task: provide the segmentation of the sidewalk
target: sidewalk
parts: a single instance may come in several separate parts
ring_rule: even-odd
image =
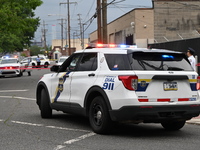
[[[197,117],[195,117],[190,120],[187,121],[187,123],[192,124],[200,125],[200,115]]]

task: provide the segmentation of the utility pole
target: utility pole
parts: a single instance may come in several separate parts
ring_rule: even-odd
[[[78,17],[80,28],[80,34],[81,44],[82,50],[84,48],[83,43],[83,33],[81,20],[80,15],[82,14],[77,14],[79,18]]]
[[[97,0],[97,11],[96,9],[97,17],[97,33],[98,35],[97,34],[98,43],[102,43],[102,29],[101,14],[101,0]]]
[[[83,32],[83,37],[82,35],[83,41],[83,49],[85,48],[84,37],[85,39],[84,35],[84,32],[85,28],[84,30],[84,25],[87,25],[84,23],[82,24]]]
[[[82,14],[76,14],[79,16],[79,17],[78,21],[79,19],[80,31],[81,45],[82,49],[84,49],[84,25],[86,25],[86,24],[81,22],[81,20],[80,15]]]
[[[107,37],[107,0],[102,0],[102,19],[103,33],[103,43],[106,44],[107,44],[107,40],[108,42]]]
[[[63,51],[63,17],[61,20],[61,48]]]
[[[97,28],[98,43],[108,44],[107,43],[107,17],[107,0],[97,0],[97,11],[96,9],[97,17],[97,24],[98,30]]]
[[[67,20],[62,18],[57,20],[61,20],[61,24],[60,22],[61,28],[61,48],[63,51],[64,38],[63,33],[64,29],[63,31],[64,27],[64,20]]]
[[[43,21],[43,26],[42,33],[42,37],[44,44],[44,49],[46,50],[47,45],[46,44],[46,34],[47,30],[45,26],[46,25],[44,19]]]
[[[68,48],[69,46],[68,50],[69,48],[69,53],[67,54],[71,55],[71,44],[70,31],[70,9],[69,5],[72,4],[76,3],[75,4],[78,2],[69,2],[69,0],[66,1],[68,2],[64,3],[60,3],[60,5],[63,4],[67,4],[67,8],[68,10],[67,14],[68,18]]]

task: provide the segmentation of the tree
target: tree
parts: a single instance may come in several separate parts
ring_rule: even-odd
[[[0,5],[0,52],[11,52],[16,50],[17,51],[22,51],[24,46],[30,46],[32,40],[34,36],[34,32],[36,31],[39,25],[39,21],[40,21],[39,17],[35,18],[34,19],[35,14],[33,11],[39,6],[42,4],[42,0],[1,0]]]
[[[30,48],[30,55],[32,56],[37,55],[41,53],[41,51],[40,51],[42,48],[36,45],[32,46]]]

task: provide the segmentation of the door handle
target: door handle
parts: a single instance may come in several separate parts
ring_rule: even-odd
[[[91,76],[96,76],[94,75],[96,74],[92,73],[87,75],[90,77]]]

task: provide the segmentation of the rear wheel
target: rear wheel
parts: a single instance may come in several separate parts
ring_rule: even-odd
[[[167,130],[178,130],[182,128],[184,126],[186,121],[171,121],[167,122],[162,122],[161,125]]]
[[[41,117],[44,118],[51,118],[52,116],[52,107],[51,109],[50,104],[49,95],[48,97],[47,93],[45,89],[42,89],[41,94],[41,101],[40,105]]]
[[[92,100],[89,110],[89,118],[90,124],[94,132],[101,134],[105,134],[108,133],[111,127],[112,122],[110,118],[108,110],[105,101],[104,103],[104,99],[100,96],[97,97],[96,97]]]
[[[47,68],[49,64],[46,62],[45,61],[44,68]]]

